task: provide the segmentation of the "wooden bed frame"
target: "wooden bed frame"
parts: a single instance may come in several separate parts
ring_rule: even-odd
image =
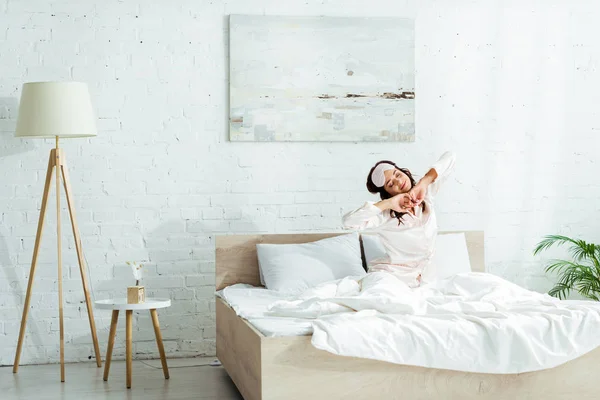
[[[339,356],[314,348],[311,344],[311,336],[277,337],[266,337],[245,320],[241,318],[221,299],[216,299],[217,335],[217,356],[243,396],[245,400],[366,399],[440,399],[447,400],[492,399],[496,400],[515,399],[599,399],[600,393],[595,381],[600,360],[600,348],[556,368],[521,374],[483,374],[400,365],[373,360]],[[258,264],[255,244],[260,243],[305,243],[346,233],[345,232],[325,234],[291,234],[216,236],[216,290],[237,283],[244,283],[260,286]],[[484,232],[465,232],[473,271],[484,271]]]

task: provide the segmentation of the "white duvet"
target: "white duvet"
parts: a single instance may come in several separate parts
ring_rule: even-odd
[[[312,319],[276,317],[269,315],[268,307],[278,300],[294,298],[287,294],[245,284],[236,284],[227,287],[217,292],[217,295],[223,299],[235,312],[240,317],[245,319],[257,329],[265,336],[269,337],[282,336],[299,336],[312,334]]]
[[[545,294],[529,291],[494,275],[482,273],[464,273],[416,288],[410,288],[392,275],[384,272],[375,272],[361,278],[347,278],[323,284],[294,297],[276,301],[269,306],[269,315],[311,320],[313,327],[312,344],[317,348],[339,355],[375,359],[393,363],[435,368],[495,374],[528,372],[554,367],[585,354],[600,345],[600,303],[588,301],[560,301]]]

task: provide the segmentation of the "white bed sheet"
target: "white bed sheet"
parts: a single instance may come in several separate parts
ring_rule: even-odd
[[[294,336],[311,335],[313,331],[312,325],[313,321],[311,320],[289,317],[267,316],[268,306],[278,301],[292,299],[291,295],[285,295],[273,290],[269,290],[263,287],[256,287],[245,284],[236,284],[227,287],[217,292],[217,295],[221,298],[235,311],[237,315],[246,320],[264,335],[268,337],[283,336]]]

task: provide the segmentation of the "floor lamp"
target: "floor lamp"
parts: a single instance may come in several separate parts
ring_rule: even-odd
[[[61,239],[60,200],[61,174],[67,201],[87,309],[96,358],[97,367],[101,367],[101,360],[91,302],[80,237],[76,219],[72,194],[64,151],[59,148],[59,138],[87,137],[96,135],[95,119],[86,83],[72,82],[37,82],[24,84],[21,96],[15,136],[27,138],[55,138],[56,148],[51,150],[48,165],[35,243],[20,328],[18,343],[16,351],[13,372],[17,374],[25,331],[41,237],[53,173],[55,170],[56,192],[58,272],[58,292],[60,339],[60,360],[61,382],[65,382],[64,357],[64,338],[63,315]]]

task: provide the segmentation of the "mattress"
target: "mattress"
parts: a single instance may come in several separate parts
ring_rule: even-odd
[[[267,315],[267,309],[269,305],[281,300],[290,300],[291,296],[261,287],[256,287],[245,284],[235,284],[216,292],[217,296],[224,300],[236,313],[240,317],[246,320],[261,333],[267,337],[286,336],[294,336],[311,335],[313,331],[312,322],[305,319],[290,317],[271,316]]]

